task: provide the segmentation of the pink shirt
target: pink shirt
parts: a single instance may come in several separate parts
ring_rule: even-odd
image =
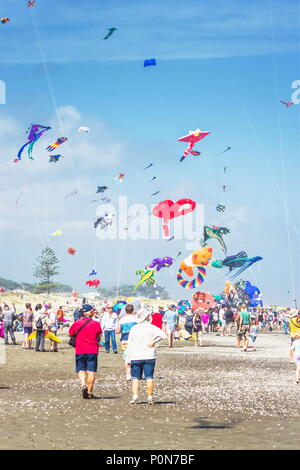
[[[201,317],[203,325],[204,324],[208,324],[209,322],[209,314],[205,313],[202,313]]]
[[[100,337],[102,333],[102,330],[99,322],[92,320],[85,326],[82,329],[78,334],[76,338],[75,355],[83,354],[98,354]],[[72,335],[76,333],[82,325],[86,323],[90,318],[84,317],[74,323],[69,330],[69,335]]]

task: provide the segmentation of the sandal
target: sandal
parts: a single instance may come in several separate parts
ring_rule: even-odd
[[[82,389],[82,395],[83,399],[88,399],[89,397],[88,390],[87,386],[83,386]]]
[[[96,399],[97,397],[96,396],[92,394],[88,394],[88,399]]]

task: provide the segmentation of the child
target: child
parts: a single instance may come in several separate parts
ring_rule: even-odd
[[[256,349],[255,342],[258,335],[259,327],[258,322],[257,322],[254,320],[252,320],[251,323],[249,337],[250,335],[253,345],[253,350],[255,353]]]
[[[295,362],[296,362],[296,383],[299,383],[300,381],[300,336],[298,335],[297,334],[294,338],[291,349],[292,349]]]

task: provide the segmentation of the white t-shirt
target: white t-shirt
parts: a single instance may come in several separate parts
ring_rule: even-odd
[[[298,358],[300,358],[300,340],[298,339],[296,340],[294,340],[292,344],[292,349],[293,349],[295,353],[295,357]]]
[[[129,333],[127,351],[127,356],[129,361],[136,360],[143,360],[152,359],[156,358],[156,351],[155,346],[149,347],[148,345],[153,343],[156,339],[163,339],[167,338],[166,334],[159,328],[147,322],[142,322],[144,323],[139,323],[132,327]]]
[[[101,320],[101,324],[103,331],[104,329],[109,330],[115,330],[117,321],[118,321],[118,315],[114,312],[111,314],[105,312]]]

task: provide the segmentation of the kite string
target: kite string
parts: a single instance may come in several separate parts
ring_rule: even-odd
[[[280,147],[280,151],[281,171],[282,175],[283,195],[285,212],[286,228],[288,244],[289,252],[290,277],[294,298],[295,296],[295,287],[294,272],[292,252],[292,247],[290,230],[289,215],[287,195],[286,176],[284,160],[284,151],[282,133],[282,128],[280,116],[279,105],[278,77],[278,71],[275,54],[275,43],[274,34],[273,13],[271,0],[269,0],[270,21],[271,25],[272,46],[273,50],[273,66],[274,82],[277,104],[277,116],[279,136]]]

